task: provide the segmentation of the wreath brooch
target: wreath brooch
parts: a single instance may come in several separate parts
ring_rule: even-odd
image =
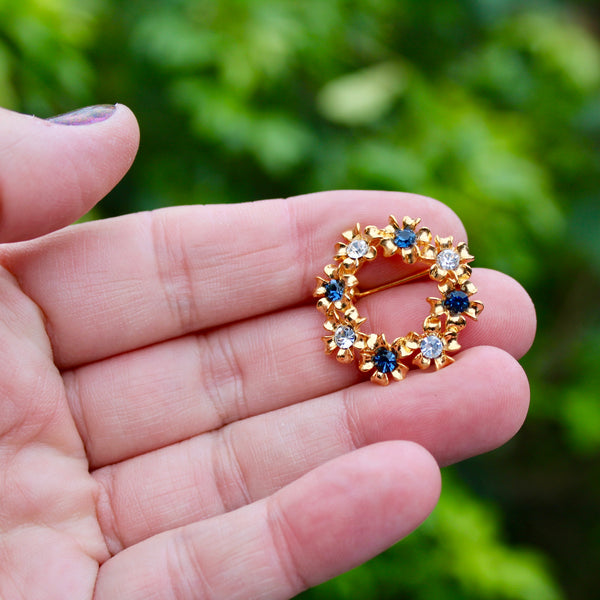
[[[383,385],[389,384],[390,380],[403,380],[409,370],[408,363],[426,370],[432,363],[436,370],[450,365],[455,360],[447,353],[459,350],[458,334],[467,324],[466,316],[475,321],[484,308],[482,303],[470,298],[478,290],[470,280],[472,270],[468,263],[474,260],[465,242],[454,245],[453,236],[433,238],[429,228],[419,226],[421,218],[404,217],[401,223],[391,214],[388,225],[382,229],[370,225],[361,230],[360,224],[342,234],[345,241],[336,245],[335,263],[327,265],[324,269],[326,277],[317,277],[318,284],[313,296],[318,299],[317,308],[327,316],[323,327],[329,332],[323,338],[326,354],[334,354],[339,362],[348,363],[357,360],[359,370],[371,374],[370,381]],[[389,343],[383,333],[366,333],[360,330],[366,320],[359,314],[354,302],[362,297],[427,276],[437,283],[441,298],[429,297],[430,312],[424,320],[422,333],[411,332]],[[399,255],[406,264],[424,263],[428,269],[372,289],[361,291],[357,274],[362,265],[376,258],[381,249],[384,257]]]

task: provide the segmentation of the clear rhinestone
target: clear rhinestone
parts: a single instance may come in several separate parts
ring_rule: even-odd
[[[347,254],[350,258],[354,259],[358,259],[366,255],[369,249],[367,242],[364,239],[358,238],[351,241],[347,248]]]
[[[460,258],[459,254],[455,251],[450,249],[446,249],[441,251],[437,256],[436,261],[439,266],[443,269],[449,271],[455,270],[459,266],[460,262]]]
[[[352,328],[348,326],[341,325],[335,330],[334,337],[334,341],[337,346],[342,349],[346,349],[351,347],[355,343],[356,339],[356,332]]]
[[[428,359],[435,359],[441,356],[443,349],[443,345],[441,339],[434,335],[429,335],[423,339],[420,343],[420,349],[423,356]]]

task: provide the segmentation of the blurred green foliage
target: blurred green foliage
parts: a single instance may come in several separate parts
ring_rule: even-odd
[[[532,413],[526,426],[513,443],[498,451],[466,462],[446,473],[443,497],[434,514],[417,533],[357,570],[303,594],[302,598],[524,599],[593,598],[600,586],[596,565],[600,562],[600,371],[596,364],[600,335],[597,301],[600,284],[600,52],[597,5],[581,1],[447,0],[131,0],[0,0],[0,105],[45,117],[91,103],[120,101],[132,107],[142,124],[142,146],[132,172],[90,216],[96,218],[172,204],[243,201],[336,188],[375,188],[411,191],[439,198],[454,208],[465,222],[478,265],[504,270],[519,279],[533,296],[538,310],[539,333],[535,347],[524,361],[532,383]]]

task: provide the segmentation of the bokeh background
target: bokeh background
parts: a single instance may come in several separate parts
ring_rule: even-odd
[[[528,600],[592,599],[600,597],[600,323],[598,316],[600,281],[600,77],[599,4],[558,0],[37,0],[0,0],[0,106],[45,117],[97,102],[125,102],[135,111],[141,124],[142,142],[135,166],[119,187],[87,217],[96,218],[184,203],[236,202],[337,188],[372,188],[410,191],[435,197],[451,205],[465,222],[478,265],[501,269],[520,280],[536,301],[540,330],[534,348],[523,361],[532,383],[532,409],[520,435],[502,449],[444,471],[444,491],[438,508],[418,532],[362,567],[301,595],[303,599]]]

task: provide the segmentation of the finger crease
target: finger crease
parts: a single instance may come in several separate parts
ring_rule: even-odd
[[[172,313],[180,324],[182,331],[191,331],[198,326],[200,316],[194,293],[193,278],[187,247],[177,221],[169,220],[169,227],[166,227],[162,212],[150,213],[151,222],[150,227],[153,252],[155,259],[157,274],[168,305]]]
[[[366,445],[366,437],[360,419],[353,408],[353,399],[354,397],[349,388],[347,388],[341,391],[341,403],[343,414],[343,419],[348,438],[352,446],[351,451],[360,448]]]
[[[252,502],[252,497],[249,489],[247,477],[244,472],[238,455],[235,449],[233,438],[231,434],[232,427],[225,427],[215,433],[212,454],[212,467],[215,486],[219,495],[224,511],[227,512]]]
[[[272,497],[268,502],[266,508],[266,521],[279,569],[290,588],[290,593],[294,595],[305,589],[308,589],[312,585],[303,574],[295,554],[293,546],[299,547],[299,543],[292,544],[295,536],[287,518],[280,508],[276,497]]]
[[[243,372],[242,367],[229,333],[225,328],[208,336],[197,336],[201,366],[201,372],[205,375],[207,380],[203,381],[204,391],[219,418],[222,425],[248,416],[248,404],[246,399]]]
[[[96,513],[101,531],[104,537],[106,545],[111,556],[115,555],[125,548],[125,544],[123,539],[118,530],[117,520],[115,507],[113,503],[113,498],[115,490],[114,474],[110,467],[106,467],[101,470],[101,477],[97,471],[94,475],[98,488],[98,492],[96,496]]]
[[[181,529],[171,540],[166,552],[167,562],[167,572],[171,583],[168,587],[172,592],[172,600],[189,600],[193,598],[208,600],[216,596],[205,575],[195,549],[192,537],[187,533],[185,529]]]

